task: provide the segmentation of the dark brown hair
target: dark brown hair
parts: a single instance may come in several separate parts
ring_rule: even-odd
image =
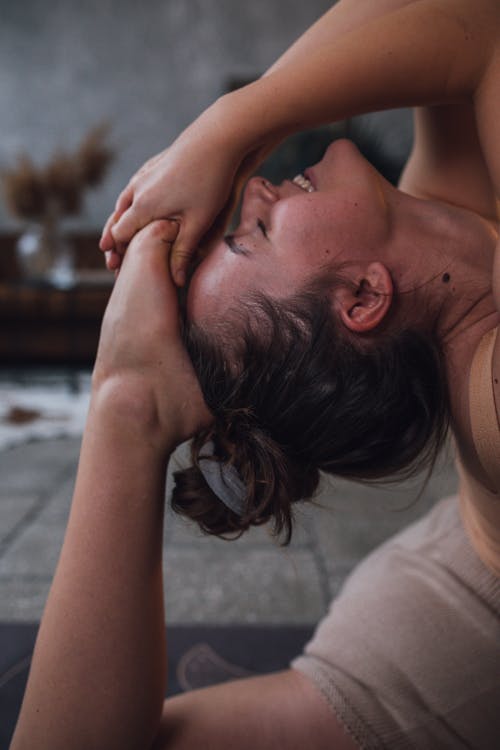
[[[449,411],[446,378],[440,349],[433,333],[387,325],[374,336],[353,336],[337,322],[328,294],[312,287],[288,300],[279,302],[262,295],[247,299],[241,310],[227,315],[232,327],[220,325],[212,329],[187,324],[184,338],[207,404],[214,416],[214,424],[195,437],[192,444],[193,467],[176,473],[172,503],[173,509],[195,520],[205,532],[218,535],[238,535],[250,526],[273,520],[275,534],[283,533],[286,544],[291,537],[294,502],[312,497],[318,485],[320,471],[349,479],[366,480],[407,476],[435,460],[446,435]],[[198,467],[199,452],[208,440],[213,440],[217,460],[235,466],[248,489],[242,518],[226,507],[210,489]]]

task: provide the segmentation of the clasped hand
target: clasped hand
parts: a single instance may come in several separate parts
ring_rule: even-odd
[[[210,421],[210,414],[205,405],[192,365],[181,338],[177,290],[172,280],[168,265],[170,249],[178,233],[178,223],[171,221],[155,221],[137,233],[131,241],[119,272],[104,316],[93,378],[93,391],[107,392],[138,419],[144,420],[144,428],[151,428],[170,445],[175,445],[189,438]]]
[[[101,249],[107,253],[107,267],[113,270],[118,268],[128,245],[135,233],[155,219],[169,219],[177,222],[179,231],[172,248],[170,265],[173,279],[180,286],[184,285],[189,262],[200,247],[207,248],[225,229],[235,207],[244,183],[273,145],[254,147],[240,141],[238,132],[226,125],[231,118],[227,102],[220,100],[208,109],[179,136],[170,147],[146,162],[131,179],[118,198],[115,209],[106,222],[100,242]]]

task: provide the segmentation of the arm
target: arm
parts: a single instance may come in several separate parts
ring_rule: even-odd
[[[91,403],[83,440],[72,506],[64,543],[40,627],[25,696],[11,750],[21,750],[36,747],[41,750],[146,748],[156,735],[162,709],[166,675],[162,573],[162,538],[165,470],[170,451],[209,418],[187,356],[179,339],[175,290],[167,270],[167,242],[176,236],[166,222],[149,226],[132,243],[116,283],[105,316],[93,379]]]
[[[174,239],[176,229],[165,222],[152,224],[132,240],[106,312],[93,379],[93,390],[67,532],[38,635],[26,691],[11,750],[135,750],[193,750],[226,747],[295,750],[356,749],[356,745],[348,738],[315,687],[303,675],[290,671],[197,691],[164,702],[166,670],[162,574],[164,476],[170,450],[210,420],[178,334],[176,295],[168,273],[165,243]]]
[[[347,734],[318,690],[307,677],[293,669],[275,674],[239,680],[184,694],[165,701],[164,709],[159,731],[151,750],[219,750],[224,747],[239,750],[335,750],[357,750],[359,746]]]
[[[470,96],[464,99],[444,104],[418,107],[414,109],[414,142],[412,152],[399,184],[399,188],[418,197],[442,200],[470,209],[489,218],[497,219],[498,213],[497,203],[490,173],[485,160],[477,128],[474,97]],[[288,49],[270,69],[269,73],[284,65],[298,61],[321,44],[333,44],[344,35],[362,27],[374,20],[411,4],[414,0],[361,0],[355,4],[341,0],[332,9]]]
[[[210,226],[230,197],[232,183],[241,176],[240,166],[255,167],[271,147],[298,130],[365,112],[387,108],[448,102],[473,97],[491,58],[498,33],[498,5],[492,0],[419,0],[397,2],[388,0],[376,4],[379,14],[366,1],[342,0],[301,38],[263,78],[220,99],[189,127],[149,170],[133,180],[119,198],[116,213],[110,218],[103,235],[102,248],[108,250],[127,243],[135,231],[153,217],[168,215],[180,222],[180,230],[172,258],[174,272],[184,268],[201,236]]]
[[[417,108],[414,113],[414,142],[412,152],[401,177],[399,185],[400,189],[417,197],[444,201],[473,211],[491,220],[497,220],[497,203],[492,179],[478,134],[474,104],[472,99],[444,105]]]
[[[415,138],[412,153],[400,183],[400,188],[419,197],[443,200],[474,211],[493,221],[498,217],[497,201],[493,184],[494,161],[498,158],[495,118],[487,113],[498,99],[498,75],[493,70],[499,49],[500,6],[493,2],[412,2],[408,0],[383,0],[375,3],[341,1],[299,39],[272,67],[265,76],[275,76],[277,89],[284,101],[284,120],[288,111],[306,113],[299,127],[318,124],[329,113],[328,119],[335,120],[372,109],[424,104],[415,108]],[[293,82],[285,100],[285,81]],[[314,118],[314,106],[318,107],[317,122]],[[335,81],[331,80],[331,70],[336,70]],[[294,88],[300,96],[293,102]],[[256,118],[247,117],[252,124]],[[301,96],[307,90],[308,98]]]

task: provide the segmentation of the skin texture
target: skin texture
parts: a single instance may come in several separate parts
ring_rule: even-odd
[[[249,181],[244,193],[240,224],[233,234],[220,241],[198,267],[191,282],[188,297],[188,318],[199,325],[209,325],[225,318],[229,309],[238,307],[242,298],[261,290],[278,300],[298,291],[315,276],[340,270],[342,277],[352,283],[332,287],[332,304],[346,328],[361,333],[379,324],[390,308],[395,286],[401,294],[403,307],[414,317],[415,299],[427,302],[423,326],[438,318],[443,341],[453,338],[458,326],[462,328],[466,314],[470,324],[475,318],[467,301],[442,282],[443,274],[453,267],[453,279],[462,284],[474,269],[473,293],[479,300],[490,287],[492,240],[489,223],[471,212],[441,201],[417,198],[393,187],[364,159],[352,143],[342,140],[331,144],[321,162],[305,171],[316,189],[309,193],[287,180],[277,187],[257,177]],[[471,243],[475,247],[474,260],[471,267]]]
[[[468,366],[481,335],[498,324],[499,274],[494,188],[500,194],[500,167],[498,146],[500,55],[498,49],[499,7],[493,0],[417,0],[410,2],[341,0],[259,81],[217,102],[126,186],[103,233],[102,249],[110,253],[109,266],[122,266],[105,317],[94,376],[92,394],[67,533],[39,633],[27,688],[11,749],[73,750],[141,748],[184,750],[227,747],[295,750],[355,747],[313,684],[291,671],[194,692],[164,702],[165,654],[161,552],[165,471],[172,448],[210,420],[180,340],[175,290],[167,265],[179,276],[200,240],[226,210],[245,175],[273,145],[295,130],[362,111],[400,105],[419,106],[415,147],[401,185],[404,195],[389,189],[368,171],[359,183],[346,185],[344,197],[337,195],[332,181],[330,197],[297,195],[295,206],[318,239],[308,245],[309,260],[323,265],[328,247],[338,260],[353,246],[353,281],[369,294],[333,298],[343,323],[360,332],[386,315],[379,299],[390,292],[388,278],[398,289],[407,281],[429,281],[429,272],[440,271],[430,286],[429,300],[443,306],[440,322],[452,390],[454,430],[466,467],[481,481],[467,417]],[[217,312],[217,302],[202,268],[193,285],[192,315],[201,319]],[[268,261],[253,224],[264,207],[257,191],[250,204],[244,241]],[[285,232],[294,218],[285,203],[272,202],[270,234]],[[298,248],[290,251],[288,283],[300,281],[307,272]],[[372,253],[362,221],[355,221],[360,201],[372,225],[381,246]],[[324,234],[326,218],[335,224],[335,245]],[[350,180],[364,164],[340,171],[337,178]],[[463,129],[451,128],[458,106],[462,107]],[[279,284],[270,265],[264,283]],[[285,247],[274,234],[274,253],[285,253]],[[171,217],[174,223],[156,222],[136,234],[152,220]],[[341,144],[346,160],[359,158]],[[499,375],[499,344],[492,375]],[[451,279],[442,283],[443,259]],[[207,301],[195,299],[205,283]],[[354,220],[354,229],[348,229],[344,211]],[[235,275],[228,292],[237,294]]]

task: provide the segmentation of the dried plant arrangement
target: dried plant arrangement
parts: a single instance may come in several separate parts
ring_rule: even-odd
[[[57,151],[48,163],[42,167],[37,166],[31,158],[24,154],[19,156],[15,165],[0,172],[3,183],[6,205],[11,214],[27,223],[27,227],[17,240],[16,249],[17,265],[23,277],[31,281],[48,283],[61,288],[70,288],[75,282],[75,254],[71,243],[61,230],[60,220],[65,217],[78,215],[82,210],[85,191],[101,184],[114,157],[114,153],[107,143],[109,124],[101,124],[88,132],[74,152]]]
[[[105,123],[91,129],[73,153],[57,151],[45,167],[38,167],[29,156],[23,154],[19,156],[16,165],[9,169],[2,170],[1,175],[3,182],[6,205],[11,213],[18,218],[29,221],[45,222],[49,216],[63,217],[77,215],[82,209],[84,193],[88,189],[96,187],[101,183],[115,155],[107,143],[109,125]]]

